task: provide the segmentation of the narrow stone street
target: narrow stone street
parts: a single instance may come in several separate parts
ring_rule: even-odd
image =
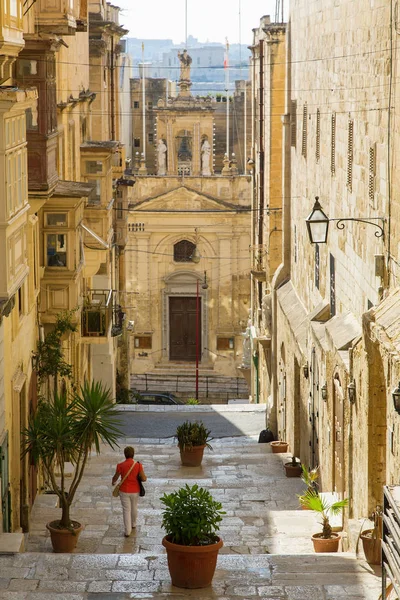
[[[255,597],[273,600],[378,600],[380,579],[365,562],[356,559],[353,554],[317,555],[313,553],[310,534],[319,530],[318,520],[312,512],[299,510],[297,496],[303,489],[300,479],[286,479],[283,466],[289,455],[273,455],[268,444],[257,444],[257,436],[213,439],[213,451],[206,451],[202,468],[186,468],[180,465],[179,452],[173,439],[121,439],[121,449],[127,443],[135,446],[137,459],[143,462],[148,478],[145,497],[140,499],[138,528],[129,539],[124,538],[120,502],[111,495],[111,477],[122,454],[104,448],[100,456],[92,456],[72,511],[72,517],[87,524],[74,555],[53,555],[45,526],[46,522],[60,516],[53,495],[38,496],[33,510],[31,532],[27,537],[25,554],[0,557],[0,599],[15,600],[123,600],[130,598],[176,599],[181,598],[227,599],[242,600]],[[180,590],[171,586],[163,547],[161,523],[161,495],[196,481],[211,491],[215,499],[221,501],[226,512],[220,532],[224,541],[213,586],[204,590]]]

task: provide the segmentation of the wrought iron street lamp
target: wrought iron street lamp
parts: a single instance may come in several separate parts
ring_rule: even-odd
[[[395,411],[400,414],[400,381],[398,385],[394,390],[393,389],[392,395]]]
[[[311,243],[326,243],[327,239],[329,223],[329,219],[323,211],[321,206],[319,202],[319,198],[316,197],[313,209],[309,216],[307,217],[306,222],[307,227],[309,236]]]
[[[316,197],[313,209],[309,216],[307,217],[306,222],[309,238],[311,243],[326,243],[328,234],[329,223],[332,221],[336,221],[337,228],[342,230],[345,226],[345,222],[350,221],[359,222],[372,225],[376,227],[375,237],[380,238],[384,238],[384,228],[385,218],[381,217],[355,218],[334,218],[330,219],[324,212],[319,201],[319,197]],[[381,221],[382,225],[375,222],[376,221]]]

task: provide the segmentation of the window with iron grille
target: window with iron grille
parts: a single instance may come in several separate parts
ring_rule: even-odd
[[[350,192],[352,191],[352,187],[353,165],[353,149],[354,127],[354,122],[350,119],[348,123],[348,137],[347,160],[347,186]]]
[[[140,138],[134,138],[134,147],[136,148],[140,148],[141,145]]]
[[[307,105],[306,103],[303,107],[303,113],[302,134],[302,156],[307,157],[307,118],[308,116]]]
[[[369,198],[372,204],[374,203],[375,193],[375,189],[376,167],[376,146],[374,145],[369,148],[369,169],[368,190]]]
[[[290,131],[291,145],[292,147],[296,147],[297,135],[297,100],[292,100],[291,103],[290,124]]]
[[[316,118],[316,162],[318,163],[320,159],[320,111],[321,110],[317,109]]]
[[[336,170],[336,155],[335,157],[336,151],[336,113],[333,113],[331,117],[331,164],[330,166],[331,170],[331,174],[334,175]]]
[[[174,245],[174,262],[191,262],[196,246],[196,245],[191,242],[187,240],[182,240]]]
[[[134,101],[133,103],[133,107],[134,109],[138,109],[140,108],[140,104],[139,101]]]

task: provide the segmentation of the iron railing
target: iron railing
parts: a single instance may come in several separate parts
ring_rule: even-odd
[[[164,391],[189,397],[195,395],[195,387],[196,379],[195,374],[191,375],[163,375],[147,374],[134,375],[131,380],[133,390],[141,392],[162,392]],[[248,398],[248,392],[247,385],[243,377],[231,378],[219,377],[215,375],[199,375],[199,396],[203,398],[207,398],[215,396],[228,399],[241,398]]]
[[[383,526],[382,551],[382,598],[386,598],[386,591],[389,579],[398,597],[400,598],[400,486],[384,486]]]

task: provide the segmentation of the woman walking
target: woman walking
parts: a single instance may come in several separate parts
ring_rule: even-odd
[[[129,537],[133,528],[135,528],[137,523],[138,503],[140,488],[138,478],[144,483],[147,479],[141,463],[134,461],[134,448],[129,446],[124,449],[125,461],[117,464],[116,471],[112,479],[112,485],[115,485],[120,476],[122,482],[120,486],[120,497],[122,508],[125,533],[125,537]]]

